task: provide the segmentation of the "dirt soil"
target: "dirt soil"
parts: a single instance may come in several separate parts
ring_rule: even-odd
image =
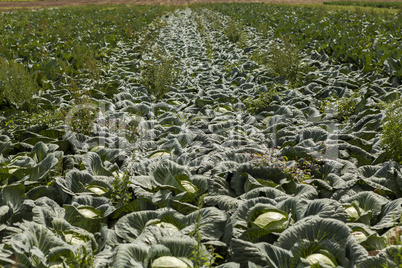
[[[241,2],[256,2],[288,4],[300,4],[313,3],[317,4],[325,2],[330,0],[51,0],[47,1],[0,1],[0,10],[21,9],[31,9],[51,7],[68,6],[93,5],[116,4],[122,4],[127,5],[132,4],[147,5],[145,4],[158,5],[185,5],[199,3],[218,3]],[[380,0],[383,1],[396,1],[394,0]],[[368,0],[371,1],[380,1],[378,0]]]

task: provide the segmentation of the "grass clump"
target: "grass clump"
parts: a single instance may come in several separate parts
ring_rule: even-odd
[[[385,151],[389,154],[391,158],[400,163],[402,162],[402,99],[400,98],[395,101],[389,104],[385,111],[385,115],[384,122],[382,126],[383,130],[381,140]]]
[[[259,96],[256,98],[252,98],[250,97],[246,99],[244,103],[245,103],[248,112],[253,114],[257,114],[261,112],[266,110],[270,104],[278,94],[274,87],[267,89],[267,92],[261,92]]]
[[[19,109],[28,110],[33,108],[32,100],[33,96],[38,90],[38,86],[37,84],[25,68],[20,64],[12,61],[8,61],[0,57],[0,105],[10,106]]]
[[[247,35],[244,31],[244,27],[243,23],[235,20],[236,19],[231,18],[228,22],[227,26],[225,27],[224,32],[229,40],[230,42],[239,44],[240,46],[244,45],[247,39]]]
[[[262,54],[257,52],[253,57],[254,60],[259,63],[266,66],[272,74],[277,76],[281,76],[287,79],[290,83],[295,84],[300,78],[300,73],[302,69],[301,55],[298,46],[293,43],[287,38],[283,38],[283,41],[277,41],[272,43],[269,48],[269,53]]]
[[[143,78],[142,82],[147,88],[149,93],[153,95],[156,99],[160,99],[167,93],[172,89],[174,83],[179,75],[179,71],[175,67],[175,62],[174,58],[167,55],[163,54],[158,51],[154,55],[155,61],[148,61],[148,65],[143,71]]]
[[[84,71],[90,79],[95,80],[93,81],[98,82],[100,78],[100,69],[98,66],[98,61],[95,56],[95,52],[93,51],[88,47],[81,45],[75,46],[71,54],[71,58],[70,60],[71,62],[72,60],[74,69]]]

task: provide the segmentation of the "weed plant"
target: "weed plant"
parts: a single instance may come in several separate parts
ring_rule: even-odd
[[[139,133],[139,128],[141,120],[141,114],[137,113],[131,120],[127,121],[123,119],[119,118],[96,118],[95,121],[96,124],[101,127],[106,127],[110,133],[113,133],[118,135],[119,136],[123,136],[130,142],[134,142],[137,140]]]
[[[343,98],[337,101],[337,118],[342,121],[346,121],[349,117],[355,113],[358,102],[357,98],[361,95],[360,94],[356,92],[351,95],[351,96]]]
[[[212,12],[207,12],[203,14],[207,15],[206,16],[206,20],[209,21],[212,28],[217,30],[222,28],[222,21],[219,16],[216,16],[216,14]]]
[[[257,25],[256,26],[257,31],[260,33],[261,33],[262,37],[266,39],[272,36],[273,32],[272,27],[269,25],[265,23],[262,22]]]
[[[389,255],[394,263],[398,265],[397,267],[402,267],[402,249],[401,245],[402,245],[401,237],[402,233],[402,229],[399,225],[401,224],[401,219],[399,214],[399,219],[398,221],[394,214],[393,216],[393,220],[395,224],[395,225],[391,230],[391,232],[387,235],[388,245],[392,245],[395,247],[390,248],[389,251]],[[388,262],[387,264],[386,264],[381,267],[386,268],[391,268],[391,267]]]
[[[113,179],[112,185],[114,189],[113,193],[111,195],[111,199],[117,208],[119,208],[129,203],[132,198],[132,194],[130,191],[129,187],[130,179],[129,181],[130,175],[129,173],[125,173],[123,176],[116,175],[114,181]]]
[[[81,246],[76,254],[75,258],[73,262],[73,265],[77,267],[86,268],[92,268],[96,267],[94,265],[95,258],[94,256],[96,252],[97,251],[93,252],[92,250],[86,249],[86,247],[85,246]]]
[[[95,57],[95,52],[93,51],[89,48],[81,45],[76,45],[78,46],[75,46],[72,52],[72,61],[75,63],[71,66],[73,66],[75,70],[82,70],[86,72],[89,78],[93,80],[97,83],[99,81],[100,77],[100,73],[98,61]]]
[[[380,9],[380,14],[376,8],[374,15],[369,14],[362,16],[355,15],[354,7],[331,11],[321,8],[317,9],[318,6],[292,7],[281,5],[249,4],[238,3],[230,5],[218,5],[208,6],[210,10],[220,12],[227,16],[242,20],[246,24],[253,27],[259,27],[261,23],[272,26],[272,33],[268,33],[275,38],[286,36],[307,53],[315,50],[321,53],[325,52],[332,61],[343,63],[350,63],[367,73],[379,68],[383,70],[385,61],[390,58],[397,59],[401,58],[401,52],[397,48],[399,43],[391,41],[378,42],[373,50],[373,41],[376,37],[387,36],[396,41],[400,36],[399,28],[401,16],[396,15],[391,9]],[[363,12],[370,12],[373,8],[364,8]],[[324,6],[320,7],[332,7],[329,9],[339,9],[339,7]],[[371,23],[369,27],[364,26],[365,22]],[[241,14],[238,10],[244,10]],[[356,35],[350,35],[353,31]],[[345,27],[340,27],[343,23]]]
[[[0,128],[8,130],[24,130],[30,127],[35,126],[41,126],[45,128],[53,128],[61,125],[66,112],[63,110],[45,110],[39,109],[33,112],[31,111],[19,111],[15,114],[8,117],[8,119],[0,123]]]
[[[391,157],[391,158],[400,163],[402,163],[402,99],[400,98],[395,101],[389,104],[385,111],[385,118],[382,127],[383,130],[381,139],[383,146],[385,150]]]
[[[149,49],[155,42],[155,41],[158,36],[160,28],[161,28],[166,24],[159,19],[161,18],[156,18],[152,23],[152,27],[147,27],[142,35],[142,39],[140,39],[140,44],[137,48],[140,53],[143,53]]]
[[[283,41],[277,41],[272,43],[269,48],[269,53],[257,53],[253,55],[253,59],[259,63],[266,66],[272,75],[281,76],[287,79],[291,84],[295,84],[300,78],[300,73],[302,70],[301,56],[300,51],[297,45],[296,45],[287,38],[282,38]]]
[[[198,14],[198,15],[195,16],[196,27],[198,32],[199,32],[202,37],[206,50],[206,56],[212,61],[214,57],[214,52],[212,48],[211,39],[210,35],[208,35],[209,30],[208,29],[203,20],[203,16]]]
[[[0,105],[4,105],[18,109],[29,110],[34,107],[32,96],[38,91],[38,86],[32,77],[24,67],[20,64],[13,61],[8,61],[0,57]]]
[[[319,160],[312,156],[308,156],[301,158],[294,157],[296,158],[291,162],[286,156],[280,156],[275,153],[275,148],[268,148],[264,153],[258,153],[246,152],[247,158],[253,165],[258,166],[267,166],[283,170],[291,178],[298,183],[304,183],[304,181],[310,179],[314,177],[317,178],[324,179],[324,175],[319,172],[320,164]]]
[[[150,94],[152,94],[156,99],[160,99],[167,93],[171,90],[180,72],[175,68],[175,59],[172,57],[162,53],[159,50],[154,53],[153,57],[157,61],[148,61],[147,66],[143,71],[142,77],[143,77],[142,83],[146,86]]]
[[[208,267],[212,267],[218,259],[222,259],[224,258],[214,251],[214,247],[212,245],[208,250],[210,254],[205,254],[203,251],[203,245],[201,241],[202,240],[201,227],[201,220],[202,220],[200,211],[203,206],[203,201],[206,194],[203,195],[198,198],[198,205],[197,216],[194,223],[194,231],[189,234],[197,241],[195,245],[192,252],[192,257],[189,259],[192,260],[194,264],[194,268]]]
[[[242,48],[244,45],[247,40],[247,36],[245,32],[244,31],[244,27],[243,23],[232,18],[231,17],[227,23],[227,25],[224,30],[224,31],[227,37],[230,42],[239,44]]]
[[[270,104],[278,94],[274,87],[267,89],[267,92],[261,92],[258,97],[254,99],[250,97],[245,100],[244,102],[246,106],[248,112],[253,114],[257,114],[261,112],[266,110],[269,106]]]
[[[197,244],[195,246],[192,253],[193,258],[192,259],[195,265],[195,267],[201,267],[202,265],[205,261],[203,254],[202,249],[203,246],[201,242],[202,238],[202,235],[200,231],[201,225],[201,215],[200,211],[203,205],[203,197],[202,195],[199,199],[198,204],[197,217],[194,223],[194,230],[191,234],[196,241]]]
[[[91,129],[92,131],[92,126],[94,122],[96,115],[96,110],[94,109],[87,108],[85,109],[81,109],[77,111],[73,112],[72,117],[73,115],[73,118],[71,122],[71,127],[74,132],[80,133],[86,135],[90,135]]]
[[[86,103],[92,107],[90,95],[80,89],[78,85],[70,83],[78,78],[87,78],[95,82],[95,86],[99,87],[100,67],[105,63],[104,59],[108,52],[117,46],[117,42],[128,42],[137,37],[135,33],[142,30],[151,22],[160,17],[171,8],[155,6],[151,8],[143,6],[127,7],[112,6],[107,8],[87,7],[38,10],[34,12],[14,12],[3,15],[0,21],[0,31],[4,33],[0,39],[0,55],[6,59],[0,58],[0,105],[3,109],[8,108],[0,125],[7,129],[15,128],[22,129],[26,126],[39,124],[51,127],[57,124],[62,125],[67,116],[72,117],[71,124],[72,130],[84,134],[89,134],[97,109],[73,109],[75,107]],[[57,110],[47,107],[46,111],[36,106],[32,95],[40,90],[51,90],[63,88],[69,83],[72,95],[73,103],[71,110]],[[27,110],[33,114],[26,114],[21,110]],[[109,88],[97,88],[106,92]],[[147,38],[152,39],[153,35]]]
[[[96,118],[97,112],[97,107],[95,103],[91,98],[90,91],[79,88],[78,84],[72,79],[70,81],[70,87],[69,89],[72,95],[74,104],[71,108],[61,119],[70,125],[71,129],[75,132],[86,135],[89,135],[91,131]]]
[[[194,19],[196,23],[196,27],[198,32],[200,32],[201,35],[204,35],[206,30],[206,28],[202,19],[200,15],[196,15],[194,18]]]

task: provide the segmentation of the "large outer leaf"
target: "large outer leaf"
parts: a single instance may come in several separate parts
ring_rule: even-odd
[[[400,169],[400,167],[396,162],[392,161],[388,161],[372,176],[375,178],[384,178],[382,185],[392,190],[397,196],[398,197],[402,197],[402,175]]]
[[[120,244],[117,248],[115,257],[112,263],[112,267],[125,267],[129,268],[133,267],[137,268],[142,268],[145,260],[150,248],[147,244],[139,243],[133,244]]]
[[[89,206],[85,206],[79,209],[77,207],[69,205],[63,205],[66,213],[64,218],[70,223],[75,226],[82,228],[87,231],[94,233],[100,231],[101,225],[103,223],[107,220],[101,216],[101,212],[94,208]],[[84,209],[86,213],[82,212],[80,209]],[[90,213],[90,216],[86,215]]]
[[[181,166],[171,161],[163,160],[156,164],[151,167],[151,175],[159,184],[172,186],[182,192],[187,191],[180,182],[182,180],[189,180],[190,174],[188,170],[183,166]]]
[[[238,263],[233,262],[229,262],[227,263],[222,264],[218,266],[216,267],[218,268],[240,268],[240,264]]]
[[[0,246],[0,264],[3,265],[9,265],[13,266],[18,264],[12,258],[12,256],[13,252],[9,250],[4,249],[4,244],[1,248]]]
[[[300,140],[312,139],[315,142],[321,141],[325,141],[328,137],[328,132],[323,129],[319,127],[308,127],[310,128],[305,128],[303,131],[300,135]]]
[[[133,200],[129,203],[119,208],[113,213],[112,218],[113,219],[121,218],[122,214],[125,215],[132,212],[144,210],[149,210],[156,209],[156,206],[148,199],[138,198],[134,200]]]
[[[199,212],[201,214],[200,231],[204,240],[220,240],[224,232],[228,218],[228,215],[224,212],[218,209],[213,207],[204,208],[199,211],[194,212],[190,214],[186,217],[188,227],[186,231],[194,230],[194,225],[197,218]]]
[[[36,161],[36,163],[40,163],[47,155],[49,151],[49,149],[47,145],[42,142],[38,142],[32,149],[31,154],[34,161]]]
[[[337,266],[346,267],[349,265],[349,260],[346,258],[345,249],[340,246],[339,244],[334,241],[325,240],[323,241],[311,241],[303,240],[293,245],[291,251],[293,254],[293,258],[291,259],[291,263],[290,267],[300,267],[302,263],[309,264],[309,261],[305,261],[310,257],[315,256],[319,258],[312,258],[319,261],[321,265],[326,264],[330,266],[328,267],[333,267]],[[319,257],[325,257],[322,259]]]
[[[64,218],[65,212],[65,210],[61,207],[54,201],[49,198],[45,197],[43,197],[36,200],[35,199],[35,204],[36,206],[32,209],[33,215],[33,221],[40,224],[50,227],[52,226],[52,221],[56,218]]]
[[[77,207],[80,206],[90,206],[97,209],[97,210],[101,211],[103,216],[107,216],[111,214],[114,210],[111,200],[105,197],[96,197],[89,195],[81,195],[77,196],[73,196],[71,204]]]
[[[30,171],[30,175],[29,180],[34,181],[39,180],[45,177],[58,162],[58,160],[55,155],[54,153],[50,153],[36,166],[31,169]]]
[[[89,152],[84,156],[83,161],[85,166],[88,172],[93,175],[98,176],[112,176],[112,173],[104,168],[102,161],[98,154],[97,154],[93,152]]]
[[[385,255],[386,254],[379,254],[375,256],[370,256],[368,257],[364,260],[358,263],[357,268],[368,268],[387,267],[394,267],[395,263],[390,261]]]
[[[381,213],[381,210],[383,206],[387,203],[388,203],[388,200],[382,196],[372,192],[361,192],[349,198],[341,199],[342,202],[348,203],[352,203],[353,201],[357,201],[359,205],[359,207],[366,211],[372,211],[373,219],[373,221],[375,221],[377,216]]]
[[[237,209],[242,202],[242,201],[236,198],[231,197],[226,195],[215,195],[211,196],[206,196],[204,199],[205,203],[210,206],[217,206],[222,210],[228,211],[231,210]]]
[[[166,209],[166,211],[162,211],[158,218],[162,222],[168,223],[172,224],[178,228],[179,230],[184,228],[188,226],[188,224],[190,224],[187,218],[189,217],[184,215],[172,209]]]
[[[380,230],[385,228],[389,228],[394,226],[396,222],[398,222],[402,214],[402,198],[393,201],[387,204],[382,207],[382,211],[377,220],[379,220],[376,225],[371,228],[375,230]]]
[[[249,260],[253,260],[253,262],[264,267],[286,268],[290,268],[290,258],[292,257],[292,253],[285,249],[266,243],[257,243],[255,244],[238,239],[232,239],[230,246],[233,252],[232,256],[232,260],[241,264],[242,267],[245,267]]]
[[[2,189],[2,198],[4,203],[8,205],[8,206],[16,211],[23,202],[25,197],[25,189],[24,185],[20,184],[16,185],[11,185],[7,186]]]
[[[288,196],[284,192],[274,188],[270,187],[260,187],[249,191],[240,197],[246,199],[251,199],[259,197],[266,197],[274,200],[278,202],[279,201],[286,199]]]
[[[303,217],[307,217],[313,215],[317,215],[321,217],[322,218],[330,218],[346,222],[347,218],[347,215],[340,203],[334,200],[328,199],[320,199],[318,200],[310,201],[307,206]]]
[[[115,225],[115,230],[117,235],[122,238],[128,241],[132,241],[138,237],[144,229],[148,221],[155,219],[159,216],[160,213],[156,211],[137,211],[139,212],[134,212],[124,216],[118,220],[118,221]]]
[[[301,240],[316,241],[329,240],[337,242],[341,247],[346,245],[348,239],[350,235],[350,229],[342,222],[338,220],[332,219],[324,219],[316,216],[312,216],[299,221],[292,226],[285,230],[280,236],[278,240],[275,245],[289,250],[294,244]]]
[[[8,243],[11,245],[14,252],[22,254],[31,255],[31,250],[35,248],[40,251],[37,251],[45,257],[52,256],[52,250],[55,248],[59,248],[62,252],[62,254],[72,254],[72,248],[65,242],[55,235],[48,229],[46,227],[33,222],[25,222],[20,226],[24,230],[23,233],[13,236]]]
[[[93,181],[93,176],[88,173],[80,171],[75,170],[71,170],[73,171],[68,172],[65,177],[65,180],[59,179],[61,185],[65,192],[69,194],[74,195],[77,193],[85,192],[89,192],[88,191],[85,186],[90,182]]]
[[[66,213],[64,218],[73,225],[80,227],[88,231],[93,233],[101,231],[101,224],[106,222],[109,215],[114,212],[114,208],[110,200],[106,198],[102,197],[95,197],[88,195],[82,195],[78,196],[74,196],[72,200],[71,205],[64,205]]]
[[[12,148],[12,144],[11,141],[9,137],[4,135],[0,135],[0,156],[8,157],[8,150],[9,152]]]
[[[8,205],[3,205],[1,206],[0,207],[0,224],[2,224],[6,223],[8,219],[12,216],[13,212]],[[2,229],[5,228],[5,225],[0,225],[0,230],[4,230]]]
[[[297,221],[303,218],[306,210],[307,205],[307,201],[301,199],[296,197],[292,197],[294,198],[289,198],[283,201],[280,202],[275,206],[279,209],[287,213],[295,221]]]
[[[189,258],[193,256],[193,251],[196,245],[196,244],[195,240],[194,240],[189,237],[175,237],[171,236],[173,237],[164,237],[160,239],[159,239],[158,243],[161,244],[170,249],[171,254],[176,257],[182,257]],[[201,246],[201,252],[205,254],[207,253],[205,247]]]
[[[139,243],[145,243],[150,245],[159,244],[163,241],[163,239],[167,237],[178,238],[184,238],[188,239],[189,237],[188,236],[174,230],[161,227],[153,225],[150,225],[145,227],[145,228],[135,241]]]

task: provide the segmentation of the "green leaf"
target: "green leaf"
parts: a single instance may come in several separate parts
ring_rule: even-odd
[[[127,241],[133,241],[139,236],[146,226],[147,222],[157,218],[159,214],[157,211],[137,211],[139,212],[134,212],[124,216],[118,220],[115,226],[115,231],[118,236]]]
[[[141,243],[137,243],[135,244],[120,244],[117,248],[117,253],[115,258],[112,264],[113,267],[121,267],[125,268],[125,267],[129,268],[133,267],[140,268],[144,267],[143,264],[148,254],[150,248],[147,244]]]
[[[55,235],[48,229],[44,226],[33,222],[24,222],[20,227],[23,231],[22,233],[12,236],[10,240],[7,242],[12,248],[14,252],[21,254],[17,256],[17,260],[20,261],[19,257],[21,257],[21,255],[25,255],[24,259],[30,263],[35,263],[34,256],[38,257],[38,256],[45,260],[44,257],[51,258],[55,252],[55,249],[63,249],[64,254],[68,253],[72,254],[72,248],[65,242]]]
[[[232,260],[238,263],[243,267],[247,267],[249,260],[253,260],[256,265],[260,265],[264,267],[268,265],[268,267],[283,268],[290,268],[290,258],[292,257],[292,253],[285,249],[266,243],[254,243],[248,242],[238,239],[232,239],[230,246],[233,252],[232,256]]]
[[[44,178],[50,172],[53,167],[57,165],[58,161],[59,160],[55,157],[54,153],[50,153],[36,166],[30,170],[30,175],[29,180],[34,181],[40,180]]]
[[[214,207],[207,208],[203,208],[186,216],[187,224],[186,222],[187,229],[182,231],[185,232],[190,230],[194,230],[194,224],[198,217],[198,213],[200,213],[201,220],[200,221],[200,226],[199,230],[204,240],[220,240],[225,230],[227,223],[228,219],[228,215],[224,212]]]
[[[65,219],[70,223],[75,226],[82,228],[92,233],[99,232],[101,227],[101,223],[107,222],[102,212],[90,206],[77,207],[69,205],[64,205],[65,211]]]
[[[83,157],[83,162],[87,170],[91,175],[100,176],[113,176],[112,172],[111,172],[104,168],[102,161],[98,154],[93,152],[89,152]]]
[[[157,182],[162,185],[167,185],[172,186],[181,192],[185,192],[186,188],[181,184],[182,179],[183,180],[189,181],[190,174],[186,168],[175,163],[171,161],[165,160],[158,162],[155,166],[150,167],[150,171],[151,175],[155,180]]]
[[[399,220],[401,218],[402,212],[402,199],[399,199],[392,201],[382,207],[382,209],[381,213],[378,217],[378,221],[376,225],[372,227],[372,229],[377,230],[381,230],[381,229],[393,227]]]
[[[20,184],[16,185],[9,185],[3,188],[2,190],[2,194],[3,200],[9,207],[15,211],[24,202],[25,196],[25,188],[23,184]]]
[[[288,250],[295,244],[299,241],[304,240],[311,241],[315,241],[330,240],[339,243],[340,247],[344,247],[350,235],[350,229],[342,222],[338,220],[332,219],[324,219],[316,216],[312,216],[299,221],[284,231],[281,235],[278,240],[275,244],[278,246]]]
[[[225,195],[215,195],[211,196],[207,196],[204,198],[204,202],[209,206],[217,206],[222,210],[228,211],[229,210],[233,210],[239,207],[240,203],[242,203],[242,201],[236,198]]]
[[[41,141],[42,142],[38,142],[32,149],[31,154],[33,159],[38,163],[39,163],[46,157],[49,150],[49,148]]]

